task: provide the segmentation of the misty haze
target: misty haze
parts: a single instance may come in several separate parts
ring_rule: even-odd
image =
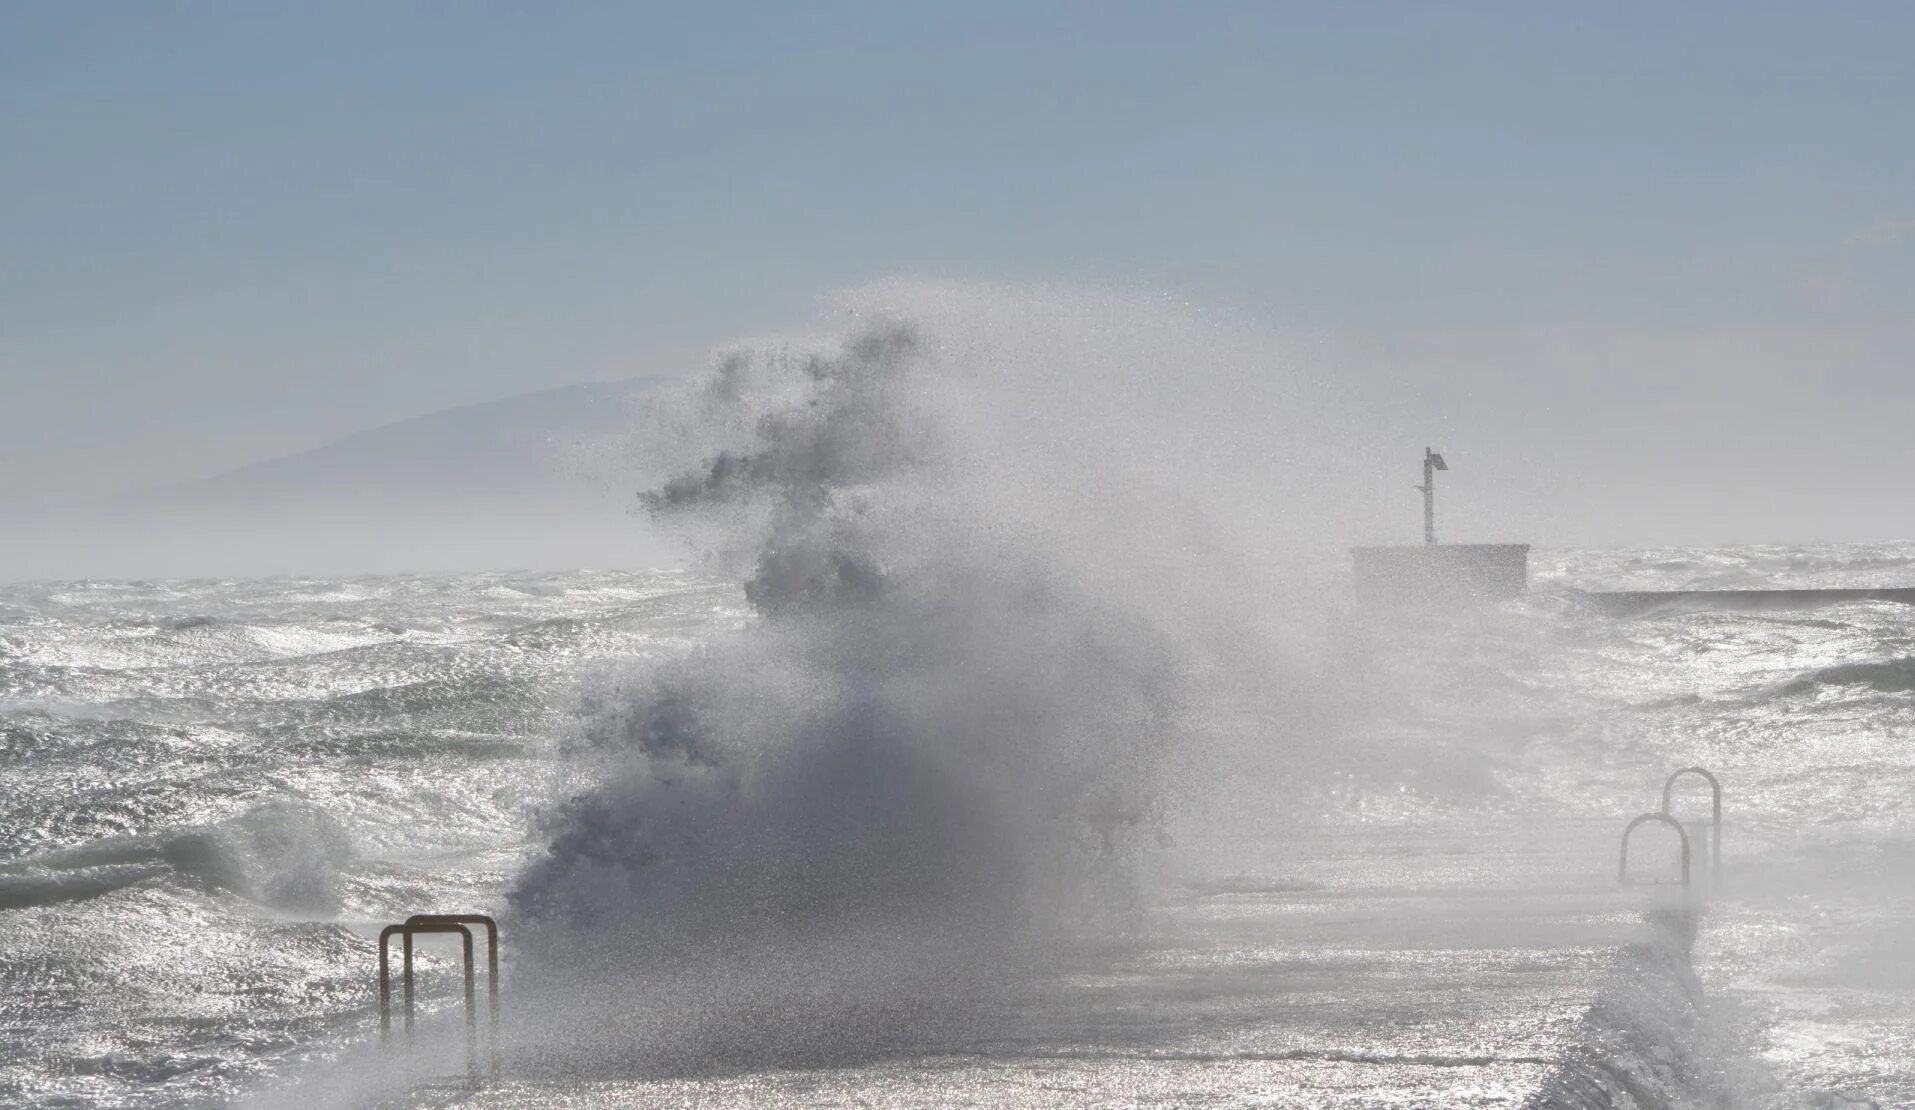
[[[1758,8],[1694,5],[651,5],[518,7],[19,4],[0,12],[0,822],[0,1103],[12,1108],[1199,1107],[1852,1110],[1915,1105],[1915,440],[1915,148],[1898,138],[1915,106],[1915,10],[1875,3]]]

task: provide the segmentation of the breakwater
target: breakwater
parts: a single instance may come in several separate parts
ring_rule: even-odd
[[[1681,590],[1651,591],[1579,591],[1597,608],[1613,616],[1638,616],[1662,611],[1704,609],[1739,611],[1798,609],[1853,602],[1879,601],[1915,605],[1915,588],[1811,588],[1807,589]]]

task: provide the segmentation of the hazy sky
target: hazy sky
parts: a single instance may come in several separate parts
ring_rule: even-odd
[[[1681,4],[504,4],[7,3],[0,19],[0,504],[63,498],[210,472],[392,419],[563,382],[696,368],[711,343],[805,323],[831,290],[885,276],[1114,283],[1180,294],[1293,338],[1302,359],[1416,423],[1447,451],[1487,530],[1547,542],[1914,537],[1915,420],[1915,4]]]

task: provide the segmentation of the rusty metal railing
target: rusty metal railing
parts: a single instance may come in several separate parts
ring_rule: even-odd
[[[380,1032],[382,1042],[391,1042],[391,987],[390,949],[393,936],[402,938],[402,963],[401,972],[404,1030],[409,1044],[415,1024],[414,937],[423,934],[454,934],[461,939],[464,1010],[470,1065],[476,1071],[478,1032],[473,934],[470,926],[480,926],[486,931],[487,951],[488,1038],[495,1051],[499,1025],[498,930],[495,919],[483,914],[414,914],[400,924],[387,926],[380,932],[378,960]]]
[[[488,1014],[489,1024],[495,1031],[499,1018],[499,947],[497,922],[489,916],[481,914],[417,914],[407,918],[406,926],[474,925],[482,927],[486,932]],[[468,1009],[471,1005],[472,987],[472,972],[470,955],[468,951],[466,983]]]
[[[1720,782],[1712,772],[1700,766],[1693,766],[1681,769],[1671,774],[1666,781],[1663,791],[1662,813],[1673,817],[1672,805],[1674,788],[1678,780],[1686,775],[1697,775],[1706,780],[1712,790],[1712,805],[1710,831],[1710,868],[1712,875],[1720,871],[1722,803],[1723,794]]]
[[[1629,876],[1629,847],[1631,838],[1637,829],[1645,823],[1662,823],[1676,830],[1680,842],[1681,884],[1686,890],[1691,884],[1691,851],[1689,838],[1686,830],[1680,822],[1665,812],[1643,813],[1631,820],[1626,828],[1622,838],[1618,877],[1620,883],[1631,883]],[[1652,884],[1658,880],[1648,880]]]

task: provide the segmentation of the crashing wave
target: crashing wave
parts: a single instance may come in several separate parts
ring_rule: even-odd
[[[657,1060],[660,1038],[723,1040],[774,1055],[797,1046],[869,1044],[892,1003],[908,1004],[917,1026],[980,983],[1006,980],[1019,954],[1135,905],[1139,860],[1162,838],[1167,780],[1213,718],[1259,719],[1274,691],[1261,665],[1269,648],[1247,615],[1258,576],[1239,574],[1187,503],[1249,472],[1221,465],[1212,489],[1178,489],[1150,445],[1168,442],[1218,454],[1220,436],[1165,437],[1161,424],[1178,419],[1145,401],[1130,424],[1113,414],[1140,399],[1112,380],[1072,404],[1063,397],[1085,369],[1058,363],[1057,339],[1039,307],[991,305],[1000,329],[979,336],[966,315],[877,312],[837,346],[811,350],[773,345],[722,358],[685,407],[677,474],[642,498],[651,513],[701,538],[713,561],[739,576],[756,620],[679,661],[651,667],[600,692],[583,740],[599,782],[556,814],[548,854],[525,873],[512,896],[542,981],[572,984],[568,1007],[627,997],[602,985],[607,968],[639,980],[673,1028],[631,1032]],[[1123,357],[1161,385],[1172,357],[1159,341]],[[1152,530],[1149,516],[1173,516],[1177,529]]]
[[[338,872],[353,857],[350,843],[341,825],[317,807],[291,802],[270,802],[208,825],[160,835],[106,837],[87,844],[0,864],[0,911],[100,897],[152,879],[168,878],[234,894],[263,906],[288,910],[329,912],[338,909]]]

